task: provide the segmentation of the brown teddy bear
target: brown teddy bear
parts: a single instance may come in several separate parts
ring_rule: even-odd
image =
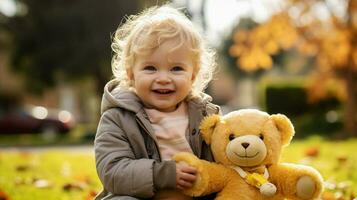
[[[205,118],[202,122],[200,127],[202,136],[205,142],[210,145],[216,163],[212,163],[198,159],[195,155],[188,153],[179,153],[174,158],[176,162],[185,162],[197,168],[197,179],[192,188],[183,191],[186,195],[193,196],[201,196],[217,192],[217,199],[227,200],[231,199],[246,200],[274,200],[287,199],[296,200],[315,199],[319,197],[323,189],[323,181],[321,175],[313,168],[308,166],[286,163],[279,163],[282,147],[287,146],[290,142],[294,134],[294,129],[292,124],[286,116],[281,114],[270,115],[264,112],[253,109],[241,109],[243,110],[234,111],[224,116],[214,115]]]

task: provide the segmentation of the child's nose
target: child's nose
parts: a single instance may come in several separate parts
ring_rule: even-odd
[[[155,81],[162,84],[169,83],[171,82],[171,79],[169,75],[167,74],[169,73],[163,72],[159,72],[159,73]]]

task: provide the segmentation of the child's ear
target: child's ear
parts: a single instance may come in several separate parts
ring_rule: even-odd
[[[215,114],[204,118],[201,123],[200,127],[201,133],[203,138],[207,145],[211,143],[211,138],[213,133],[216,126],[220,120],[220,116]]]
[[[128,75],[129,80],[133,80],[133,73],[131,69],[129,68],[130,69],[126,69],[127,77]]]
[[[193,73],[192,75],[192,79],[191,79],[193,83],[195,81],[196,77],[196,73]]]

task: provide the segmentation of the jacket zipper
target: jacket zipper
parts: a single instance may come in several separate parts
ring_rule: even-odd
[[[150,132],[146,127],[142,121],[139,116],[137,116],[137,120],[139,124],[149,136],[154,142],[155,147],[157,152],[158,152],[159,159],[160,163],[162,160],[158,145],[156,139]],[[151,152],[151,149],[150,150]]]

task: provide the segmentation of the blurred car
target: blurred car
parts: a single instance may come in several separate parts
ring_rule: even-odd
[[[40,133],[50,135],[61,133],[66,133],[70,131],[73,126],[73,118],[71,113],[67,111],[61,110],[52,110],[44,107],[38,106],[28,106],[24,107],[19,107],[15,109],[0,110],[0,133],[4,134],[23,133]]]

